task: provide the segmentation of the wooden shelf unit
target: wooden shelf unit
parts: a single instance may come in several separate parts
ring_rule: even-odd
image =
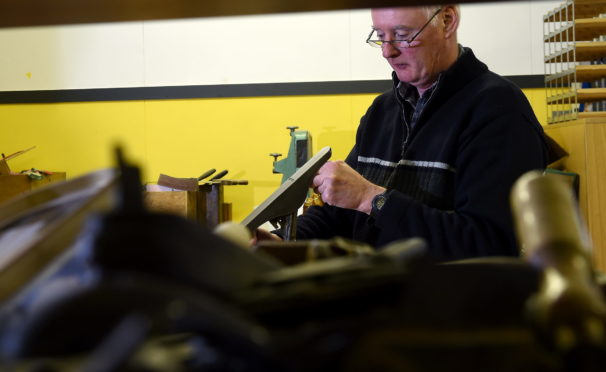
[[[601,212],[606,210],[606,173],[603,169],[606,159],[606,86],[606,48],[606,41],[601,36],[606,35],[606,18],[600,18],[600,14],[606,14],[606,0],[566,0],[563,4],[544,16],[545,85],[547,94],[548,120],[550,124],[545,127],[545,132],[570,154],[553,166],[559,169],[579,174],[579,209],[589,232],[593,249],[592,256],[594,267],[606,273],[606,213]]]
[[[595,110],[606,110],[606,83],[606,56],[606,40],[599,38],[606,34],[606,18],[600,18],[600,14],[606,13],[606,0],[567,0],[561,5],[544,16],[545,85],[547,94],[547,100],[548,122],[551,124],[569,120],[574,120],[580,117],[594,117],[595,115],[584,115]],[[601,104],[603,100],[605,107]]]

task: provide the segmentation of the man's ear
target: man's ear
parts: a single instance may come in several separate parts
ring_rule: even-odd
[[[455,5],[444,5],[442,8],[442,20],[441,27],[442,25],[446,37],[449,38],[455,36],[457,31],[460,19],[459,8]]]

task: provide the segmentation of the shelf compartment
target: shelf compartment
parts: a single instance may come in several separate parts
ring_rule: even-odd
[[[606,88],[585,88],[577,90],[577,100],[584,103],[597,101],[606,100]]]
[[[606,111],[597,111],[593,112],[582,112],[578,113],[578,118],[581,119],[600,118],[606,118]]]
[[[569,77],[572,80],[574,80],[574,75],[576,72],[576,82],[592,82],[606,77],[606,64],[602,64],[598,65],[579,65],[572,69],[561,72],[556,74],[550,75],[546,77],[545,82],[548,83],[560,79],[565,79]]]
[[[577,89],[576,91],[570,91],[566,93],[552,96],[547,98],[547,104],[563,104],[567,103],[576,96],[576,101],[579,103],[586,103],[604,100],[606,100],[606,88],[585,88],[581,89]]]
[[[571,19],[574,11],[574,17],[578,19],[583,18],[590,18],[596,16],[601,13],[606,13],[606,0],[577,0],[573,2],[569,1],[549,12],[543,17],[545,22],[555,22],[566,21],[566,19],[561,19],[560,15],[566,16],[566,12]]]
[[[544,39],[545,42],[560,42],[568,40],[573,40],[580,41],[585,40],[590,41],[602,35],[606,35],[606,18],[585,18],[583,19],[578,19],[566,26],[550,33]]]
[[[570,43],[570,45],[560,51],[550,55],[545,58],[545,63],[561,63],[574,62],[575,50],[576,48],[576,61],[588,61],[597,60],[606,57],[606,42],[578,42],[574,43]]]

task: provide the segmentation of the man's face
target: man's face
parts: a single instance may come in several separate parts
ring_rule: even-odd
[[[382,53],[395,72],[399,80],[410,84],[418,88],[427,88],[434,82],[441,69],[440,56],[444,46],[443,32],[431,22],[417,37],[410,48],[397,48],[386,42],[382,48]],[[383,9],[372,9],[371,15],[377,38],[384,40],[408,40],[418,32],[429,19],[431,15],[422,8],[387,8]]]

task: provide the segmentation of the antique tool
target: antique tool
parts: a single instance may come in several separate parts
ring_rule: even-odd
[[[164,174],[160,174],[157,183],[158,185],[175,189],[187,191],[198,191],[198,178],[178,178],[169,176]]]
[[[518,235],[523,251],[523,255],[529,263],[543,270],[542,283],[539,292],[529,300],[529,310],[533,318],[543,330],[553,338],[555,346],[561,350],[567,351],[583,345],[604,345],[606,341],[606,305],[595,278],[589,254],[590,250],[587,234],[580,220],[572,188],[559,178],[545,176],[538,170],[526,174],[519,179],[514,186],[511,199]]]
[[[228,171],[229,170],[224,170],[218,173],[209,180],[213,181],[218,180],[227,175]]]
[[[0,175],[6,175],[10,174],[10,169],[8,165],[7,161],[23,154],[35,148],[35,146],[34,146],[27,149],[19,151],[16,152],[7,156],[6,157],[4,153],[0,154],[2,155],[2,159],[0,159]]]
[[[297,131],[298,127],[296,126],[288,126],[287,128],[290,132],[291,139],[287,157],[284,159],[278,161],[278,157],[282,156],[282,154],[276,153],[269,154],[274,158],[273,165],[273,173],[279,173],[283,175],[280,183],[284,183],[294,172],[305,164],[312,157],[312,138],[308,131]]]
[[[216,172],[216,169],[212,168],[211,169],[205,172],[198,177],[198,181],[200,181],[208,177]]]
[[[296,217],[298,208],[302,205],[306,198],[313,179],[319,169],[331,156],[331,147],[326,147],[321,150],[301,167],[290,177],[258,207],[241,222],[251,230],[254,230],[265,222],[270,221],[276,228],[279,226],[283,235],[284,240],[295,240],[296,236]]]

